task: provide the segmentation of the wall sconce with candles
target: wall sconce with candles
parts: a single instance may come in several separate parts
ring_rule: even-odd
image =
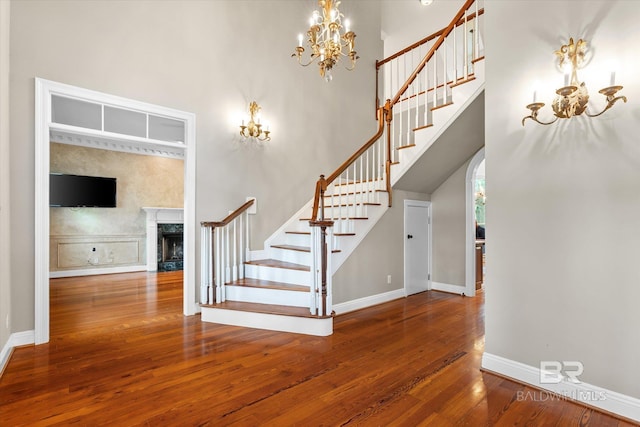
[[[620,98],[626,103],[628,99],[624,96],[616,96],[617,92],[621,90],[623,86],[615,85],[615,72],[611,73],[610,86],[603,88],[598,92],[606,97],[607,104],[603,110],[595,114],[591,114],[587,111],[589,98],[588,92],[585,83],[578,80],[577,71],[583,64],[586,50],[586,41],[579,39],[576,44],[571,37],[568,43],[555,52],[558,58],[560,67],[565,70],[564,86],[556,90],[556,96],[551,104],[555,117],[551,122],[543,122],[538,119],[538,112],[545,104],[537,101],[537,91],[534,91],[533,102],[526,106],[532,113],[522,119],[522,126],[528,118],[542,125],[549,125],[555,122],[560,118],[567,119],[583,114],[590,117],[597,117],[612,107]]]
[[[303,34],[298,35],[298,45],[295,51],[291,56],[296,57],[300,65],[307,66],[319,58],[320,75],[327,81],[331,81],[332,77],[331,70],[337,63],[341,56],[349,56],[351,65],[346,70],[354,70],[358,58],[355,48],[355,33],[351,31],[349,21],[345,18],[344,25],[344,34],[342,34],[342,15],[338,8],[340,1],[326,0],[318,0],[322,13],[314,11],[309,21],[310,27],[307,32],[308,44],[311,50],[309,63],[302,63],[302,55],[305,50],[303,46]],[[344,47],[347,47],[348,53],[343,53]]]
[[[271,141],[269,125],[266,125],[263,131],[260,121],[259,111],[261,108],[254,100],[249,105],[250,118],[246,126],[244,118],[240,127],[240,135],[246,138],[254,138],[261,141]]]

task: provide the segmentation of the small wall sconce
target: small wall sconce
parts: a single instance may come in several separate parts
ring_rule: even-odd
[[[576,44],[571,37],[568,44],[563,46],[555,53],[558,57],[560,67],[565,70],[564,86],[556,90],[556,96],[551,104],[555,117],[551,122],[540,121],[537,117],[539,111],[545,104],[537,101],[537,91],[534,91],[533,102],[526,106],[532,113],[522,119],[522,126],[528,118],[542,125],[549,125],[555,122],[560,118],[567,119],[584,114],[590,117],[597,117],[612,107],[620,98],[626,103],[628,99],[624,96],[616,96],[617,92],[621,90],[623,86],[615,85],[615,72],[611,73],[610,86],[602,89],[598,92],[606,97],[607,104],[603,110],[596,114],[591,114],[587,111],[589,96],[585,83],[578,80],[577,71],[583,63],[586,50],[586,41],[579,39]]]
[[[259,111],[262,108],[253,100],[249,105],[250,118],[246,126],[244,118],[240,127],[240,135],[246,138],[254,138],[263,141],[271,141],[269,125],[266,125],[264,131],[260,122]]]

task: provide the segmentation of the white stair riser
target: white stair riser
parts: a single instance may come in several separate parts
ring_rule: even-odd
[[[309,247],[311,246],[310,235],[286,234],[284,244],[292,245]],[[340,249],[341,245],[341,240],[352,237],[353,236],[334,236],[333,245],[333,249]]]
[[[277,289],[261,288],[256,288],[240,286],[227,285],[226,290],[226,299],[229,301],[234,301],[278,305],[298,307],[309,307],[311,298],[310,293]]]
[[[310,234],[296,234],[286,233],[285,238],[284,244],[309,247],[311,245],[311,238]]]
[[[245,269],[245,276],[249,278],[253,278],[262,280],[266,280],[290,284],[309,285],[311,275],[309,271],[304,271],[270,267],[248,264]]]
[[[358,206],[325,207],[324,213],[324,217],[329,219],[336,218],[344,218],[363,217],[367,217],[367,210],[368,206],[364,205],[356,205]]]
[[[221,324],[253,328],[320,336],[328,336],[332,334],[333,330],[333,318],[305,318],[261,313],[247,312],[206,307],[202,307],[201,321]]]
[[[308,252],[304,252],[292,250],[271,247],[270,252],[270,258],[272,259],[304,265],[311,265],[311,254]]]

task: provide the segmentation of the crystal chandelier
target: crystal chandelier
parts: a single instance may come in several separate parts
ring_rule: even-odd
[[[328,81],[332,79],[331,71],[342,56],[348,56],[350,60],[350,65],[346,70],[354,70],[358,57],[354,47],[356,34],[349,27],[349,20],[345,19],[343,28],[342,21],[344,17],[339,10],[340,1],[326,0],[319,0],[318,3],[321,11],[315,10],[309,21],[310,27],[307,33],[307,42],[310,48],[310,57],[309,62],[303,64],[302,55],[305,51],[303,44],[303,35],[299,33],[297,50],[291,56],[297,58],[299,64],[306,67],[317,60],[320,68],[320,75]],[[347,53],[343,52],[343,48],[347,48]]]
[[[584,114],[590,117],[597,117],[612,107],[619,100],[627,101],[626,96],[615,96],[623,87],[615,84],[615,72],[611,73],[610,85],[598,91],[605,97],[606,105],[602,111],[592,115],[588,110],[589,95],[585,83],[578,80],[577,69],[583,66],[586,49],[586,41],[579,39],[576,43],[571,37],[568,44],[564,45],[555,53],[558,58],[560,68],[565,70],[564,86],[556,90],[556,96],[551,104],[555,117],[552,121],[545,122],[538,119],[538,112],[545,104],[536,100],[537,92],[534,92],[533,102],[525,107],[530,110],[530,114],[522,119],[523,127],[526,120],[530,119],[542,125],[549,125],[560,119],[568,119]]]

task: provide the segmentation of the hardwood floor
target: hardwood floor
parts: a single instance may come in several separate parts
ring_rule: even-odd
[[[182,317],[182,274],[173,273],[137,273],[51,280],[51,341],[47,344],[16,349],[0,381],[0,426],[51,425],[241,426],[428,425],[628,426],[633,425],[573,403],[558,400],[518,399],[524,392],[541,392],[478,370],[484,345],[484,297],[466,298],[432,291],[337,317],[332,337],[314,337],[201,323],[199,316]]]

